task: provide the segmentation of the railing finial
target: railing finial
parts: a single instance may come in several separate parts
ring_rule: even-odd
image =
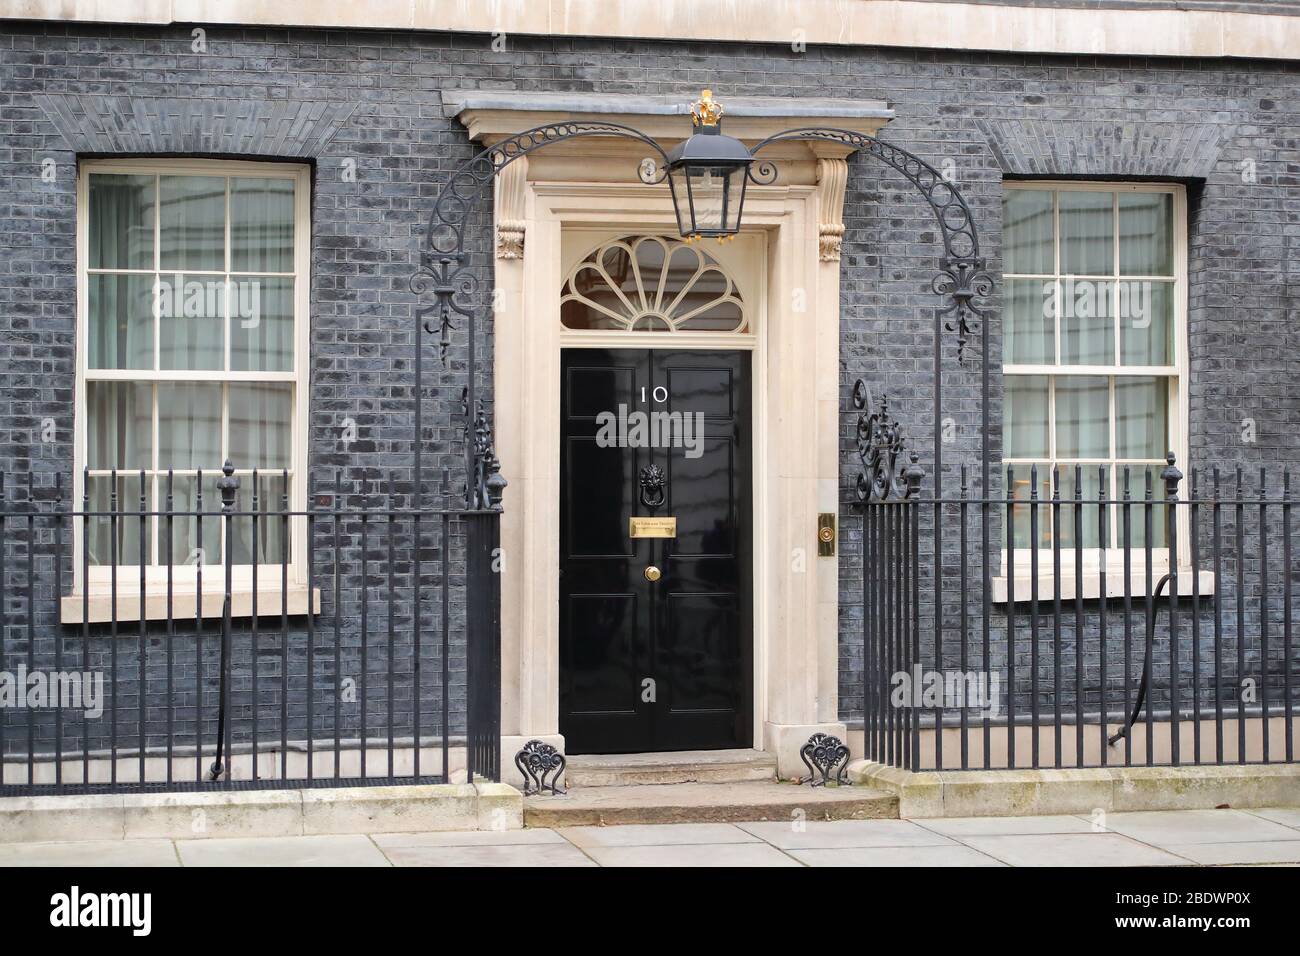
[[[925,469],[919,465],[919,455],[913,451],[910,455],[910,463],[904,472],[904,480],[906,484],[906,498],[910,499],[916,497],[919,493],[921,483],[925,475]]]
[[[227,457],[221,469],[223,477],[214,482],[221,495],[221,508],[224,513],[230,514],[234,509],[236,494],[240,486],[240,479],[234,475],[235,469],[231,460]]]
[[[1171,449],[1166,456],[1167,467],[1162,471],[1160,476],[1165,485],[1166,498],[1173,499],[1178,498],[1179,485],[1185,475],[1176,467],[1176,455]]]

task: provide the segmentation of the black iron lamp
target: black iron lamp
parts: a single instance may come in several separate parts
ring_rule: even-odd
[[[668,154],[667,163],[668,176],[679,232],[688,242],[707,237],[725,240],[734,237],[741,225],[747,175],[755,157],[741,141],[721,133],[722,106],[712,99],[711,90],[703,90],[700,100],[692,104],[693,134]]]

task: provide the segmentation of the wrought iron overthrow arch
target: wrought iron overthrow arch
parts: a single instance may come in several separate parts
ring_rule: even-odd
[[[957,333],[958,359],[962,359],[975,320],[983,321],[986,310],[974,301],[977,296],[989,296],[993,290],[994,280],[986,271],[972,214],[961,193],[930,164],[909,151],[871,136],[843,129],[817,127],[793,129],[776,134],[758,143],[751,152],[755,154],[773,143],[794,140],[809,140],[835,142],[869,154],[902,174],[922,195],[934,213],[941,232],[944,249],[939,272],[931,284],[935,292],[952,300],[939,313],[947,317],[946,330]],[[776,174],[774,163],[763,161],[752,178],[759,183],[774,181]]]
[[[667,173],[667,154],[657,142],[631,127],[610,123],[560,122],[529,129],[483,150],[460,167],[441,188],[430,215],[420,256],[420,266],[410,279],[410,289],[418,298],[433,293],[434,303],[416,310],[414,447],[413,494],[418,500],[423,496],[421,408],[423,404],[421,331],[439,334],[440,357],[445,364],[455,314],[467,320],[468,349],[467,384],[461,400],[465,423],[467,479],[464,498],[468,509],[501,510],[501,497],[506,485],[493,445],[490,420],[476,394],[475,298],[481,286],[465,246],[465,230],[488,186],[508,163],[553,143],[586,136],[616,136],[638,140],[656,153],[664,163],[657,169],[648,169],[644,161],[639,170],[642,181],[650,185],[663,181]]]
[[[942,403],[941,329],[957,333],[957,361],[961,362],[971,334],[978,329],[980,336],[981,380],[981,463],[982,493],[988,494],[990,439],[988,341],[988,308],[977,301],[994,293],[994,280],[986,269],[973,216],[961,192],[929,163],[909,151],[865,134],[834,127],[805,127],[780,132],[761,141],[750,151],[755,154],[773,143],[799,140],[837,143],[868,154],[901,173],[914,186],[932,209],[944,243],[939,272],[931,282],[935,293],[949,300],[936,312],[934,338],[933,389],[933,468],[936,498],[942,474],[941,408]],[[777,173],[772,162],[763,162],[753,178],[756,182],[771,182]]]
[[[473,319],[473,308],[464,298],[476,294],[480,280],[469,267],[464,243],[466,226],[489,185],[506,165],[538,149],[557,142],[585,136],[620,136],[637,140],[654,150],[666,165],[647,178],[642,167],[641,181],[651,184],[661,183],[666,175],[667,154],[658,143],[633,128],[615,124],[566,122],[545,125],[525,131],[483,150],[459,168],[441,189],[427,223],[420,267],[411,279],[412,291],[418,294],[432,290],[438,298],[434,304],[418,311],[422,318],[436,311],[439,319],[440,353],[444,358],[450,343],[452,312]],[[432,333],[434,329],[428,322],[422,322],[426,332]]]
[[[438,329],[441,360],[445,362],[455,315],[466,317],[468,338],[468,381],[462,403],[465,415],[467,479],[465,497],[467,508],[500,510],[505,481],[493,449],[490,421],[475,394],[476,361],[474,297],[481,286],[464,247],[465,229],[487,186],[508,163],[552,143],[587,136],[618,136],[642,142],[664,161],[660,167],[643,160],[638,173],[647,185],[663,182],[667,174],[667,153],[657,142],[635,129],[621,124],[577,122],[547,124],[521,132],[481,151],[457,170],[440,190],[427,226],[420,264],[409,285],[417,297],[432,292],[436,301],[415,311],[417,320],[414,482],[416,496],[422,495],[420,411],[422,400],[420,329],[431,334]],[[810,127],[787,130],[760,141],[751,152],[755,154],[773,143],[795,140],[834,142],[872,155],[907,178],[931,207],[942,235],[944,250],[931,288],[949,302],[936,311],[934,366],[934,467],[937,483],[941,470],[940,417],[941,397],[941,329],[956,333],[959,362],[977,325],[980,332],[983,386],[981,406],[984,489],[988,489],[989,389],[987,309],[976,300],[993,292],[994,281],[986,269],[973,216],[959,190],[926,161],[902,148],[861,133],[832,127]],[[778,174],[774,163],[761,160],[746,170],[750,180],[760,185],[772,183]]]

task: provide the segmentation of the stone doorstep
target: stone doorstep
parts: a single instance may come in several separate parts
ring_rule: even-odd
[[[898,796],[901,818],[1089,814],[1097,810],[1110,812],[1287,806],[1300,806],[1300,764],[1062,769],[967,771],[909,771],[859,759],[849,766],[849,777],[854,783],[878,788]]]
[[[597,787],[691,783],[724,783],[754,781],[772,781],[776,779],[777,759],[772,755],[758,750],[719,750],[613,755],[581,755],[568,758],[565,774],[568,787]]]
[[[774,782],[741,782],[737,783],[690,783],[577,788],[561,796],[540,795],[524,798],[524,821],[528,827],[554,827],[681,823],[788,821],[793,819],[828,820],[894,819],[898,816],[898,797],[881,789],[854,786],[816,787]]]
[[[509,830],[523,827],[523,798],[519,791],[505,784],[483,782],[467,784],[239,791],[20,797],[0,798],[0,843],[59,842],[88,840],[229,838],[371,833],[397,833],[450,830]]]

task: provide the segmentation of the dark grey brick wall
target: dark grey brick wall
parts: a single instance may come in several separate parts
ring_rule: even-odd
[[[897,113],[885,135],[938,165],[949,159],[979,221],[993,272],[998,273],[1001,182],[1006,175],[1134,177],[1188,182],[1190,195],[1191,447],[1195,463],[1278,467],[1300,458],[1294,291],[1300,269],[1289,252],[1300,227],[1300,70],[1288,63],[816,48],[801,53],[777,46],[509,37],[505,52],[493,52],[487,36],[334,31],[209,29],[206,54],[192,53],[190,30],[6,23],[0,31],[0,364],[0,467],[20,481],[33,472],[44,482],[71,468],[74,306],[74,186],[78,156],[150,152],[258,155],[313,163],[311,464],[322,482],[342,468],[348,486],[395,471],[400,492],[409,480],[413,298],[407,286],[424,220],[441,179],[473,152],[460,127],[442,115],[442,92],[453,87],[694,95],[705,85],[725,95],[843,96],[886,100]],[[863,158],[853,164],[846,209],[842,299],[842,389],[860,374],[885,393],[925,457],[932,430],[930,337],[937,234],[928,210],[899,176]],[[1000,365],[1000,327],[993,319],[990,354],[957,365],[950,341],[944,353],[945,416],[957,426],[946,462],[978,461],[980,361]],[[846,718],[861,713],[860,546],[847,505],[843,516],[841,690]],[[429,468],[460,466],[454,416],[465,370],[459,362],[430,376],[425,418]],[[22,600],[7,596],[6,648],[26,649]],[[843,446],[845,501],[856,465],[846,416]],[[360,425],[360,439],[346,449],[338,440],[346,416]],[[47,416],[58,423],[57,441],[40,443],[39,424]],[[489,268],[484,226],[472,233],[479,263]],[[994,388],[992,446],[999,448],[1000,397]],[[48,650],[58,629],[42,619],[37,640]],[[359,571],[349,562],[343,587],[355,598]],[[1258,441],[1240,441],[1244,418],[1257,422]],[[332,700],[332,671],[322,672],[321,700]],[[53,183],[40,178],[45,158],[57,164]],[[342,176],[345,161],[355,162],[355,182]]]

